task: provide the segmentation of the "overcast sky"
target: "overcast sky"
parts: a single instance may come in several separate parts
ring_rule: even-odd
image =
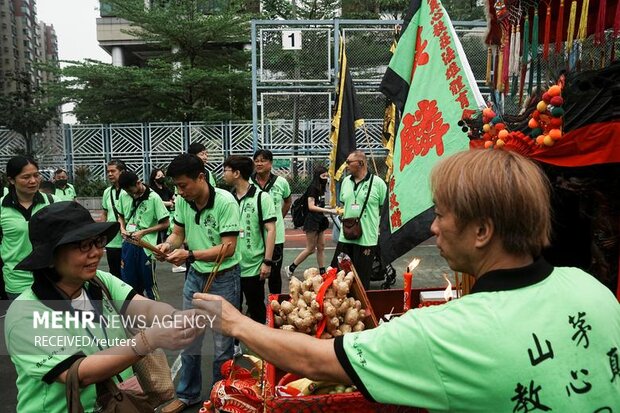
[[[99,0],[37,0],[38,19],[54,26],[58,38],[59,60],[82,60],[86,58],[99,60],[111,64],[111,56],[98,46],[96,35],[96,19],[99,15]]]
[[[54,26],[58,39],[59,59],[79,61],[86,59],[92,59],[111,64],[111,56],[98,46],[96,35],[96,19],[99,15],[99,0],[37,0],[37,7],[38,19]],[[67,113],[73,105],[63,105],[63,123],[76,123],[75,117]]]

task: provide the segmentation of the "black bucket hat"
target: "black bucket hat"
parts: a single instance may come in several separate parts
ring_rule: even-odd
[[[27,257],[17,264],[16,269],[21,270],[35,270],[50,267],[53,263],[53,252],[59,246],[103,235],[112,240],[119,230],[119,222],[95,222],[91,216],[88,210],[75,201],[67,201],[54,203],[42,209],[33,215],[29,222],[29,237],[33,250]]]

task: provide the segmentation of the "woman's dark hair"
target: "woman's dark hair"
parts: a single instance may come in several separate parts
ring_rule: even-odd
[[[153,188],[156,186],[156,182],[155,179],[158,172],[161,172],[165,174],[162,169],[156,168],[154,168],[151,172],[149,178],[149,187]]]
[[[327,182],[321,179],[321,175],[328,172],[327,168],[323,166],[316,166],[314,172],[312,181],[310,185],[311,188],[315,188],[319,193],[324,193],[326,190]]]
[[[203,144],[199,142],[194,142],[189,145],[188,149],[188,153],[191,154],[196,155],[200,153],[201,152],[206,151],[206,146]]]
[[[29,157],[24,156],[16,156],[12,158],[7,162],[6,167],[6,175],[10,178],[15,179],[17,175],[21,173],[24,167],[30,164],[34,165],[38,170],[39,168],[38,163],[33,159]]]

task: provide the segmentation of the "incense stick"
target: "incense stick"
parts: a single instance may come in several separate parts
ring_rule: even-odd
[[[126,237],[126,240],[130,243],[148,250],[152,252],[158,256],[164,258],[167,256],[164,254],[157,248],[153,245],[141,239],[135,238],[131,235]]]
[[[215,261],[215,265],[211,273],[203,290],[203,293],[207,293],[211,286],[216,276],[223,261],[224,261],[227,250],[231,243],[229,242],[225,244],[222,244],[219,251]]]

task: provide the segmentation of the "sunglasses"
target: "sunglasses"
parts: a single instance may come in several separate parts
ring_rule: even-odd
[[[349,165],[353,163],[358,162],[360,163],[364,161],[358,160],[348,160],[348,159],[344,162],[348,165]]]
[[[89,252],[93,246],[99,249],[104,248],[107,243],[107,237],[104,235],[102,235],[93,239],[84,240],[77,242],[73,243],[73,245],[77,246],[81,252]]]

